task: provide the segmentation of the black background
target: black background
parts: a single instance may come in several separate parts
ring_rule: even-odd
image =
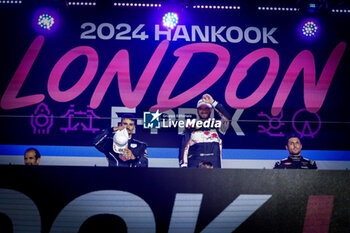
[[[280,170],[200,169],[172,169],[154,168],[144,169],[130,168],[64,167],[41,166],[37,167],[11,166],[1,166],[0,173],[1,177],[0,188],[16,190],[28,196],[38,207],[41,217],[43,233],[49,232],[52,224],[60,211],[74,199],[90,192],[102,190],[117,190],[129,192],[142,198],[152,209],[155,219],[157,232],[167,232],[176,193],[190,193],[203,194],[203,196],[195,232],[200,232],[220,213],[241,194],[273,195],[267,201],[236,229],[235,233],[246,232],[293,232],[298,233],[302,232],[306,213],[307,203],[310,195],[327,195],[334,196],[334,204],[330,224],[329,233],[342,232],[347,232],[350,226],[349,217],[350,196],[349,171]],[[90,218],[82,225],[79,232],[93,232],[93,229],[106,229],[105,233],[110,232],[109,228],[113,226],[125,230],[125,224],[119,217],[108,215],[98,215]],[[0,214],[1,225],[10,233],[11,225],[5,215]]]

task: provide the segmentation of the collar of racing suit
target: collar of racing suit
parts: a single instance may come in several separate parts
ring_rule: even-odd
[[[289,155],[289,158],[294,161],[301,161],[303,157],[301,155],[297,156],[293,156]]]

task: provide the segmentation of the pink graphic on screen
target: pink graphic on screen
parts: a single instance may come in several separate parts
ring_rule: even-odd
[[[320,131],[322,123],[320,116],[316,113],[311,113],[305,109],[301,109],[294,113],[292,120],[292,124],[295,131],[296,132],[300,135],[301,139],[303,137],[310,137],[314,138],[315,135]],[[297,125],[298,120],[297,119],[298,115],[304,113],[304,112],[310,114],[308,115],[312,115],[308,118],[311,120],[304,120],[306,119],[305,115],[302,119],[303,119],[303,126],[301,130]],[[312,123],[313,127],[312,128],[310,123]],[[314,125],[317,125],[315,128]],[[316,118],[316,122],[315,120]]]
[[[39,94],[31,95],[23,97],[18,97],[19,92],[27,76],[43,45],[44,41],[44,36],[38,36],[32,43],[28,49],[16,71],[9,84],[2,97],[0,104],[2,108],[6,110],[19,108],[28,106],[40,103],[44,100],[45,96],[44,94]]]
[[[254,51],[243,58],[237,65],[234,69],[232,73],[229,81],[227,85],[225,93],[225,97],[227,104],[233,108],[238,109],[242,109],[249,108],[253,106],[261,100],[267,93],[270,89],[276,78],[279,68],[279,56],[275,50],[268,48],[263,48]],[[253,65],[262,58],[269,58],[269,65],[268,70],[262,82],[256,90],[249,96],[243,99],[237,98],[237,91],[240,84],[246,76],[249,69]]]
[[[303,233],[328,233],[333,209],[334,196],[330,195],[313,195],[309,197],[307,207],[306,214],[304,222]]]
[[[165,80],[159,91],[157,99],[157,105],[151,107],[150,111],[158,109],[162,111],[166,111],[177,107],[189,101],[198,96],[210,87],[220,78],[227,68],[230,61],[230,55],[227,49],[221,46],[215,44],[209,43],[197,43],[184,46],[178,49],[174,52],[174,56],[178,57],[178,59],[172,68]],[[170,96],[185,69],[189,63],[194,53],[210,53],[215,54],[218,58],[217,62],[215,66],[210,73],[194,86],[188,90],[171,99],[170,100]]]
[[[52,127],[53,123],[53,114],[50,115],[51,112],[46,104],[42,102],[36,108],[31,116],[31,125],[33,129],[33,134],[49,134],[50,132],[50,128]]]
[[[262,125],[258,125],[258,129],[259,128],[261,129],[257,131],[260,133],[266,133],[270,136],[278,137],[282,137],[285,136],[283,132],[282,134],[282,131],[278,132],[271,132],[271,130],[276,131],[280,129],[283,125],[286,125],[281,120],[283,117],[283,111],[281,111],[280,116],[272,116],[272,117],[267,114],[263,113],[265,112],[261,112],[257,115],[260,117],[264,117],[268,119],[268,128]]]
[[[164,111],[178,107],[197,97],[217,82],[220,77],[225,73],[230,62],[230,54],[225,47],[212,43],[195,43],[180,47],[173,53],[178,59],[167,75],[159,90],[157,98],[157,104],[150,108]],[[252,107],[265,97],[274,83],[279,70],[280,62],[278,53],[270,48],[261,48],[250,53],[241,60],[233,70],[225,91],[225,100],[231,108],[244,109]],[[304,77],[304,101],[307,111],[316,113],[322,106],[333,78],[346,47],[346,42],[341,42],[333,49],[316,84],[315,62],[313,54],[307,50],[300,52],[294,59],[287,70],[278,89],[271,108],[271,115],[276,116],[281,112],[295,82],[301,71]],[[151,82],[160,64],[167,64],[164,59],[169,43],[166,39],[160,43],[151,57],[134,90],[132,90],[130,72],[130,59],[127,50],[123,49],[116,53],[98,83],[91,97],[90,103],[91,109],[98,109],[113,78],[117,74],[120,97],[125,107],[134,108],[138,106],[144,98],[146,92],[151,86]],[[99,58],[97,52],[89,46],[79,46],[72,49],[62,56],[54,66],[48,78],[47,91],[52,100],[59,102],[71,102],[80,96],[87,88],[94,78],[99,65]],[[44,36],[38,36],[32,43],[25,54],[3,95],[0,104],[1,108],[7,110],[20,108],[40,103],[45,99],[45,94],[35,94],[19,97],[20,90],[24,93],[29,93],[33,90],[21,90],[31,68],[44,44]],[[170,99],[172,93],[181,76],[195,53],[210,53],[216,55],[218,59],[214,67],[208,75],[200,79],[196,85]],[[258,88],[248,97],[241,99],[237,97],[237,91],[241,82],[246,76],[248,70],[258,61],[263,58],[268,58],[270,62],[267,73]],[[87,61],[83,75],[75,85],[67,90],[63,91],[59,89],[62,75],[70,64],[80,56],[87,56]],[[202,67],[194,67],[200,69]]]
[[[314,114],[320,109],[324,101],[330,85],[340,61],[344,53],[346,46],[346,42],[340,42],[335,48],[330,55],[316,84],[316,76],[314,56],[310,51],[306,50],[299,53],[292,62],[288,69],[276,94],[271,111],[272,115],[277,115],[281,111],[292,88],[297,78],[301,72],[303,72],[304,80],[304,99],[306,110]]]
[[[74,99],[80,95],[88,86],[91,82],[95,75],[98,67],[98,57],[97,53],[93,48],[86,46],[80,46],[73,49],[68,52],[56,63],[51,72],[49,77],[47,86],[50,97],[58,102],[68,102]],[[87,56],[87,63],[83,74],[75,85],[68,90],[62,91],[59,88],[60,83],[62,76],[64,72],[71,63],[80,56]]]
[[[139,105],[143,98],[162,60],[169,45],[169,41],[165,40],[159,44],[151,58],[146,66],[134,90],[132,90],[130,73],[129,54],[127,50],[121,50],[115,55],[102,76],[95,90],[91,99],[90,106],[95,109],[99,106],[113,78],[118,74],[118,83],[120,96],[122,101],[125,106],[129,108],[133,108]]]
[[[100,117],[96,115],[92,109],[88,105],[86,111],[75,111],[75,107],[74,105],[70,105],[71,108],[67,110],[65,114],[60,117],[62,118],[66,118],[68,122],[68,126],[67,127],[63,127],[59,128],[66,133],[69,131],[77,131],[81,129],[83,131],[90,131],[93,133],[100,130],[99,128],[94,128],[93,125],[93,119],[99,119]]]

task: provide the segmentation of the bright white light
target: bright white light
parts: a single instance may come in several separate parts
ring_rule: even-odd
[[[305,23],[303,27],[302,26],[302,31],[303,35],[307,37],[311,37],[311,36],[315,37],[318,30],[318,27],[314,22],[310,21],[306,23]]]
[[[38,25],[42,28],[46,30],[51,30],[51,27],[55,24],[54,19],[51,15],[47,14],[43,14],[39,16],[38,21]]]
[[[163,17],[163,25],[168,28],[173,29],[178,23],[178,15],[176,13],[172,12],[170,12],[166,13]]]

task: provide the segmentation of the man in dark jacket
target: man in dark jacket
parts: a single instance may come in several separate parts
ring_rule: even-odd
[[[108,161],[109,166],[116,167],[148,167],[147,146],[144,142],[139,141],[132,138],[132,133],[135,128],[135,118],[131,114],[127,114],[122,117],[122,122],[120,126],[111,128],[104,129],[100,134],[96,135],[93,141],[93,145],[100,151],[105,154]]]
[[[299,135],[295,134],[291,134],[293,135],[289,135],[286,139],[286,144],[285,148],[289,151],[289,156],[286,158],[276,162],[274,168],[275,169],[317,169],[317,166],[315,161],[302,157],[301,154],[302,146],[301,141]]]

